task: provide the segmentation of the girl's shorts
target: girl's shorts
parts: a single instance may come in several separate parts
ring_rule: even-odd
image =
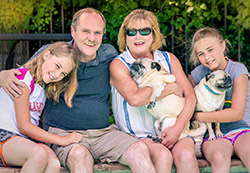
[[[235,142],[238,137],[242,135],[250,132],[250,129],[248,128],[240,128],[238,129],[237,129],[230,131],[226,133],[225,132],[223,137],[216,137],[216,139],[219,138],[221,138],[229,140],[232,144],[233,146]],[[203,142],[208,141],[208,135],[203,141]]]
[[[2,151],[3,145],[12,138],[16,136],[17,136],[17,134],[3,129],[0,129],[0,166],[3,167],[7,167],[4,161]]]
[[[243,127],[243,128],[236,129],[228,132],[223,134],[225,135],[222,137],[216,137],[216,139],[221,138],[229,140],[232,144],[233,146],[234,144],[238,137],[239,137],[244,134],[249,133],[250,133],[250,129],[248,128]],[[202,146],[205,141],[208,141],[209,136],[206,136],[203,140],[200,146],[200,152],[202,156],[204,156],[202,152]]]

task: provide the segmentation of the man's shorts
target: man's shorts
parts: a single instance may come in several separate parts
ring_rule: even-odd
[[[76,132],[82,134],[83,136],[82,141],[78,143],[86,147],[90,152],[95,159],[100,159],[100,161],[104,163],[105,162],[109,163],[112,162],[116,162],[129,147],[132,144],[139,140],[131,135],[128,134],[121,131],[120,130],[116,125],[112,124],[112,125],[106,128],[102,129],[80,130],[65,130],[49,127],[48,132],[52,133],[57,135],[64,136],[72,132]],[[66,167],[66,163],[68,154],[71,148],[76,145],[75,143],[67,146],[60,146],[53,144],[51,145],[53,150],[56,154],[60,161],[63,166]]]
[[[3,167],[7,167],[7,165],[5,164],[2,152],[3,145],[12,138],[16,136],[17,136],[17,134],[3,129],[0,129],[0,166]]]

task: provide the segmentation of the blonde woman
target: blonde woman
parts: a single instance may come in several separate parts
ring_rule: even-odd
[[[111,63],[110,68],[112,91],[112,107],[116,123],[120,129],[137,137],[147,144],[153,164],[157,172],[171,172],[173,161],[175,164],[178,172],[199,172],[194,150],[194,140],[188,137],[178,141],[179,136],[191,117],[193,113],[196,101],[193,89],[187,78],[177,57],[171,53],[158,50],[165,42],[163,35],[161,34],[157,18],[152,12],[142,9],[138,9],[131,12],[124,20],[120,28],[118,39],[119,48],[122,53],[115,59]],[[134,61],[141,57],[146,57],[158,61],[164,68],[175,76],[177,80],[177,84],[167,84],[164,90],[162,96],[164,96],[174,92],[179,95],[182,95],[182,89],[186,102],[185,107],[179,116],[175,125],[166,129],[161,136],[165,139],[160,143],[156,143],[146,136],[149,135],[156,135],[154,128],[154,120],[153,116],[149,114],[144,106],[148,104],[152,89],[149,87],[143,88],[139,88],[131,76],[130,71],[130,66]]]

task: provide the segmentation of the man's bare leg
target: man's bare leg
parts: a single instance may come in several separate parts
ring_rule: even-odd
[[[94,163],[93,158],[91,154],[87,148],[82,145],[75,145],[70,151],[68,155],[67,161],[67,165],[69,168],[71,173],[93,173],[93,165]]]
[[[140,141],[136,141],[138,142],[133,143],[124,153],[121,157],[119,161],[121,163],[129,166],[132,172],[141,173],[149,172],[151,173],[155,173],[156,171],[150,158],[149,151],[147,146],[144,142]]]

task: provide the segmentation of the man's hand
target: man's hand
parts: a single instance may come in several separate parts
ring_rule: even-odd
[[[18,88],[19,86],[24,87],[25,85],[25,84],[17,79],[15,75],[19,75],[21,74],[19,70],[15,69],[10,69],[12,70],[4,70],[0,72],[0,87],[2,87],[6,92],[9,95],[13,98],[14,97],[19,97],[22,93],[20,89]]]

